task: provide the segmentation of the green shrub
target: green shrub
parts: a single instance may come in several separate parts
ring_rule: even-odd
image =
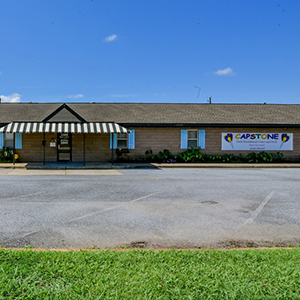
[[[258,153],[253,152],[246,155],[245,157],[245,161],[249,163],[264,163],[269,162],[267,163],[276,162],[280,162],[284,161],[283,154],[279,152],[275,153],[268,153],[263,151]]]
[[[263,151],[258,153],[253,152],[248,154],[244,157],[240,154],[236,155],[232,154],[216,155],[203,154],[199,148],[192,148],[184,151],[174,156],[170,151],[166,149],[162,151],[155,155],[153,154],[152,150],[145,151],[146,157],[147,162],[155,162],[160,163],[169,162],[202,163],[263,163],[282,162],[286,161],[283,156],[283,154],[279,152],[275,153],[268,153]]]
[[[145,152],[146,156],[146,160],[149,162],[156,162],[160,163],[169,162],[176,162],[176,159],[175,161],[174,156],[169,150],[165,149],[164,150],[159,152],[158,154],[154,155],[152,150],[148,150]]]
[[[13,149],[12,149],[8,147],[3,147],[3,148],[0,152],[0,162],[12,162],[13,160]]]
[[[205,161],[205,157],[204,156],[200,151],[201,150],[196,148],[192,148],[180,153],[175,157],[176,161],[181,162],[203,162]]]

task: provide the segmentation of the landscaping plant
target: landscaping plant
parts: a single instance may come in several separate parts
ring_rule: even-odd
[[[0,162],[12,162],[13,160],[13,153],[14,155],[13,149],[4,146],[0,152]]]
[[[146,160],[149,162],[164,163],[168,162],[191,163],[274,163],[285,162],[287,161],[280,152],[274,153],[268,153],[263,151],[258,153],[254,152],[250,153],[245,156],[241,154],[236,155],[232,154],[216,155],[203,154],[200,148],[192,148],[184,151],[174,156],[170,151],[166,149],[161,151],[157,154],[153,154],[153,150],[149,150],[145,152],[146,156]]]

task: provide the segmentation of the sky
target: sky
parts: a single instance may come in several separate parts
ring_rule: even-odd
[[[300,0],[120,0],[0,0],[0,96],[3,102],[76,102],[206,103],[211,96],[211,103],[253,103],[300,104]]]

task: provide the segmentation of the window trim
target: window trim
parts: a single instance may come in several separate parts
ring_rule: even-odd
[[[195,141],[195,140],[197,141],[196,145],[197,146],[192,148],[199,148],[199,130],[197,129],[187,129],[187,149],[191,149],[192,147],[191,145],[189,148],[189,141]],[[197,136],[197,138],[189,139],[189,132],[192,132],[190,131],[195,131]]]
[[[124,146],[123,148],[117,147],[118,135],[118,133],[111,133],[110,136],[110,149],[129,149],[130,150],[135,149],[135,144],[136,146],[135,140],[136,142],[135,135],[135,129],[128,129],[127,136],[126,148]],[[121,140],[125,140],[125,136],[123,139],[119,139]]]
[[[128,134],[125,134],[126,136],[126,138],[120,138],[119,136],[124,134],[125,133],[119,133],[117,134],[116,135],[116,139],[117,149],[128,149],[128,143],[129,141]],[[123,141],[125,140],[126,142],[126,147],[119,147],[118,144],[119,141]]]
[[[8,147],[12,149],[14,148],[14,134],[12,133],[5,133],[7,132],[4,133],[3,142],[5,147]],[[12,142],[12,146],[8,146],[7,143],[7,141],[11,141]],[[12,138],[7,138],[7,135],[11,135]]]

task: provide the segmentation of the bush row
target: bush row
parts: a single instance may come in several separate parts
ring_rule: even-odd
[[[280,152],[274,153],[261,152],[257,153],[253,152],[248,154],[245,157],[241,154],[236,155],[232,154],[216,155],[203,154],[200,149],[196,148],[192,148],[187,150],[176,155],[173,155],[170,151],[166,149],[161,151],[157,154],[153,154],[152,150],[145,151],[146,157],[147,162],[168,163],[179,163],[183,162],[194,163],[254,163],[275,163],[284,162],[288,161],[282,156],[284,155]]]
[[[13,160],[13,150],[11,148],[7,147],[3,147],[0,151],[0,162],[12,162]]]

